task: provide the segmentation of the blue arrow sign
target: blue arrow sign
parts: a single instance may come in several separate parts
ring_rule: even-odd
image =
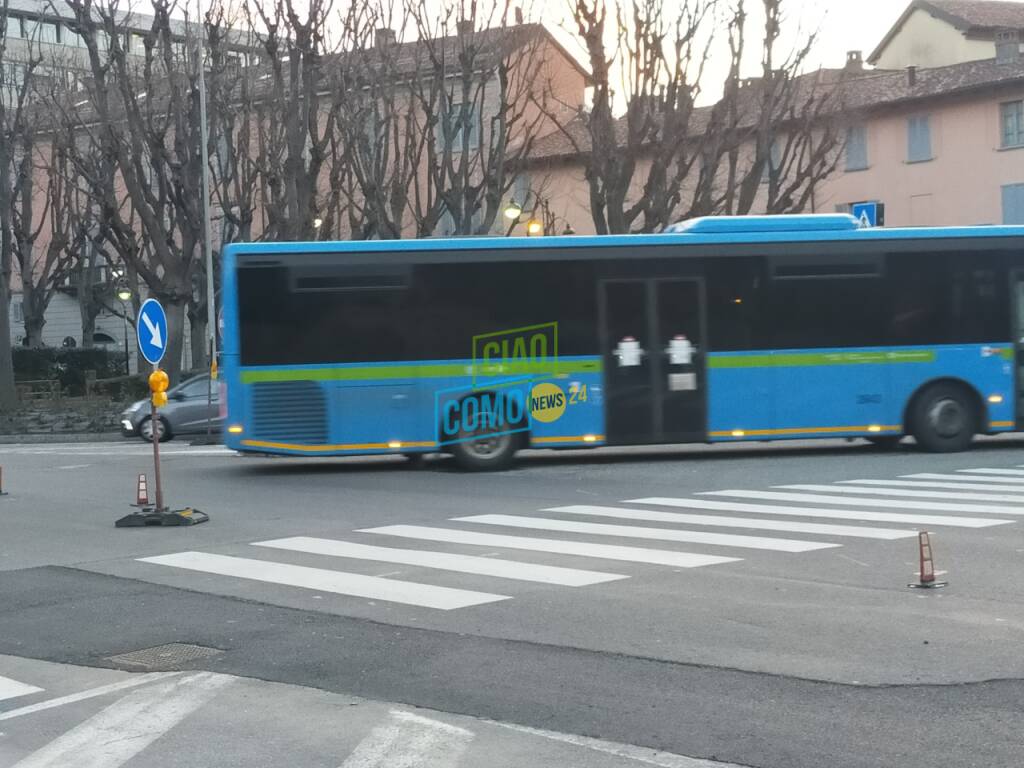
[[[167,319],[163,308],[157,300],[151,298],[146,300],[140,309],[136,325],[139,348],[144,358],[152,364],[157,365],[164,356],[168,340],[167,333]]]

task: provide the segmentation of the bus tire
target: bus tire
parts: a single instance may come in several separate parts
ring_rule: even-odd
[[[477,438],[466,439],[453,444],[450,449],[455,460],[460,468],[470,471],[498,471],[507,469],[512,465],[520,442],[518,433],[517,434],[482,435]]]
[[[969,448],[978,429],[980,419],[978,399],[964,386],[949,382],[939,382],[928,387],[916,397],[911,407],[912,434],[919,445],[928,452],[960,452]]]

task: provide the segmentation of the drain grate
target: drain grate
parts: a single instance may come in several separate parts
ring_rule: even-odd
[[[154,647],[111,656],[105,658],[114,664],[149,670],[170,670],[219,655],[225,652],[219,649],[192,644],[178,643],[171,643]]]

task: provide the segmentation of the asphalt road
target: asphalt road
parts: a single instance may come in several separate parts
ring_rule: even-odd
[[[207,671],[215,676],[160,679],[140,687],[225,685],[200,703],[203,720],[235,714],[218,732],[234,734],[206,765],[284,765],[271,748],[262,764],[241,746],[276,713],[288,743],[310,743],[284,761],[295,766],[349,764],[374,734],[413,724],[395,743],[434,743],[419,731],[456,733],[391,714],[429,708],[428,719],[475,734],[454,765],[502,765],[484,755],[516,756],[526,765],[694,765],[680,756],[775,768],[834,766],[1020,766],[1024,755],[1023,586],[1017,570],[1024,564],[1024,442],[1003,438],[982,441],[968,454],[935,456],[907,448],[891,453],[843,442],[535,453],[506,473],[468,476],[441,459],[415,471],[401,459],[305,460],[240,457],[221,449],[168,444],[163,453],[167,500],[209,512],[211,522],[188,528],[114,529],[113,520],[130,511],[137,472],[152,474],[144,444],[0,446],[6,495],[0,502],[0,655],[0,701],[0,765],[48,765],[35,756],[95,712],[81,707],[48,710],[50,740],[34,736],[33,714],[3,722],[3,713],[48,699],[45,691],[3,698],[3,677],[50,691],[21,658],[65,664],[80,675],[139,672],[113,655],[176,642],[218,649],[218,654],[156,669]],[[310,722],[330,731],[343,721],[319,696],[353,697],[372,715],[345,726],[346,739],[309,742]],[[929,531],[944,590],[915,590],[919,530]],[[163,766],[157,750],[176,730],[127,761],[98,764]],[[248,690],[248,716],[230,698]],[[270,683],[288,686],[286,692],[256,692]]]

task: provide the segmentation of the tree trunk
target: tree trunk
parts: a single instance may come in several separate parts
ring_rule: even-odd
[[[187,302],[186,298],[174,299],[176,300],[165,299],[161,301],[167,317],[168,333],[166,352],[161,362],[161,368],[167,372],[172,386],[178,383],[180,378],[183,348],[185,314]]]
[[[95,330],[95,323],[97,314],[92,303],[80,293],[80,299],[79,303],[82,332],[82,348],[91,348],[93,345],[93,341]]]
[[[18,404],[17,394],[14,381],[14,374],[11,341],[10,314],[10,292],[5,280],[0,280],[0,411],[7,412],[14,410]]]
[[[194,371],[204,370],[209,367],[208,352],[207,325],[204,319],[190,309],[188,314],[190,326],[191,366]]]
[[[45,324],[45,319],[41,317],[30,318],[26,316],[24,324],[26,335],[26,346],[33,348],[39,348],[43,346],[42,331]]]

